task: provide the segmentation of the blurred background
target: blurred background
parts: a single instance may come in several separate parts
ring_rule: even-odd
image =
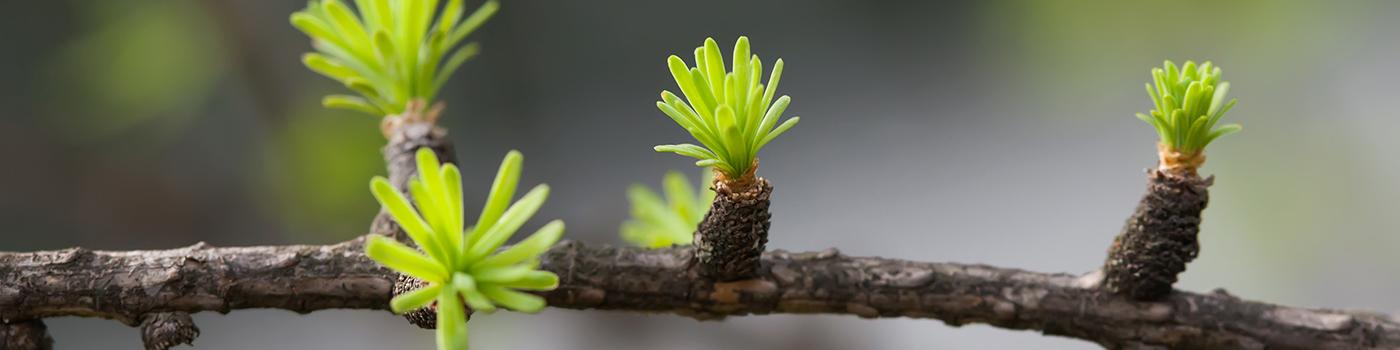
[[[653,103],[662,89],[674,89],[663,60],[714,36],[727,51],[738,35],[749,35],[760,57],[788,61],[779,91],[794,98],[789,114],[803,117],[802,123],[764,150],[761,173],[775,184],[771,249],[808,250],[838,247],[848,254],[1002,265],[1041,271],[1082,273],[1095,268],[1144,189],[1144,169],[1155,165],[1155,133],[1132,115],[1152,108],[1142,85],[1162,60],[1212,60],[1222,68],[1241,104],[1227,116],[1246,130],[1213,143],[1203,173],[1218,175],[1201,237],[1203,250],[1178,287],[1197,292],[1220,287],[1250,299],[1313,307],[1400,311],[1399,223],[1395,219],[1400,173],[1396,80],[1400,82],[1400,3],[1383,1],[1313,2],[1246,1],[1120,2],[763,1],[504,1],[501,13],[473,36],[484,52],[461,69],[442,94],[449,107],[444,118],[462,163],[469,206],[482,198],[505,151],[519,148],[526,156],[523,184],[550,183],[555,193],[529,230],[554,217],[568,222],[568,239],[619,244],[618,227],[628,214],[624,188],[636,181],[656,186],[667,169],[698,173],[689,160],[650,150],[656,144],[690,141]],[[0,194],[0,251],[30,251],[80,246],[109,250],[174,248],[203,240],[215,245],[314,244],[344,241],[366,232],[377,206],[366,188],[369,177],[384,173],[376,117],[320,108],[320,97],[344,89],[300,66],[309,40],[288,24],[288,16],[305,2],[211,0],[21,1],[0,12],[0,101],[9,108],[0,120],[0,157],[6,160]],[[979,348],[1095,349],[1088,342],[978,326],[951,328],[935,320],[865,320],[848,316],[758,316],[703,323],[680,317],[549,309],[536,317],[502,313],[472,320],[473,344],[483,349],[830,349]],[[249,310],[196,315],[199,349],[330,349],[431,348],[432,336],[385,312]],[[108,320],[61,318],[47,321],[60,349],[140,348],[137,331]]]

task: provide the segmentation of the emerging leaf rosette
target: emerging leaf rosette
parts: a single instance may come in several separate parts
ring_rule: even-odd
[[[674,171],[667,172],[663,180],[664,199],[655,192],[641,184],[635,184],[628,188],[627,195],[631,205],[632,219],[624,222],[621,228],[621,236],[627,241],[635,245],[648,248],[659,248],[677,245],[688,245],[692,243],[694,233],[714,200],[715,192],[708,190],[706,179],[713,177],[711,168],[705,168],[701,178],[701,184],[697,191],[684,174]]]
[[[668,58],[668,67],[685,99],[665,90],[656,106],[704,146],[689,144],[655,146],[658,152],[671,152],[698,159],[696,166],[714,166],[713,189],[716,196],[693,236],[695,265],[702,276],[722,281],[733,281],[756,276],[771,224],[769,209],[772,187],[769,182],[756,174],[759,150],[798,122],[797,116],[778,123],[792,99],[788,95],[774,99],[784,64],[782,59],[776,60],[767,85],[762,83],[762,61],[751,53],[748,38],[740,36],[733,48],[730,67],[726,67],[717,43],[711,37],[694,50],[695,66],[690,68],[681,57],[673,55]]]
[[[467,349],[466,306],[476,312],[490,313],[501,307],[521,312],[537,312],[547,305],[541,297],[523,292],[552,290],[558,286],[558,277],[553,273],[537,269],[540,256],[560,239],[565,225],[559,220],[551,221],[529,237],[506,249],[500,249],[543,204],[550,190],[547,185],[538,185],[511,205],[521,171],[522,156],[516,150],[508,153],[501,165],[484,207],[475,225],[464,230],[461,178],[458,168],[451,164],[440,164],[434,153],[421,148],[416,155],[419,175],[409,182],[412,204],[382,176],[371,181],[372,193],[423,252],[383,236],[371,236],[366,248],[367,255],[380,264],[427,282],[425,287],[398,296],[391,301],[391,310],[400,314],[435,304],[437,312],[437,343],[439,349]]]
[[[1220,68],[1214,66],[1208,61],[1198,66],[1195,62],[1189,61],[1179,69],[1172,61],[1166,61],[1163,67],[1152,69],[1153,82],[1145,85],[1155,107],[1149,114],[1138,113],[1137,117],[1153,126],[1160,137],[1159,150],[1162,170],[1172,172],[1193,172],[1204,163],[1203,149],[1218,137],[1240,131],[1242,127],[1236,123],[1215,127],[1223,117],[1236,103],[1236,99],[1224,100],[1230,84],[1221,80],[1222,73]]]
[[[657,107],[690,133],[703,147],[691,144],[663,145],[654,147],[657,151],[674,153],[699,159],[697,166],[714,166],[726,179],[749,182],[754,168],[757,164],[757,151],[796,124],[801,118],[794,117],[778,124],[791,99],[785,95],[774,99],[784,64],[782,58],[776,61],[766,87],[762,82],[762,63],[758,56],[750,54],[749,38],[741,36],[735,44],[730,67],[726,69],[723,55],[714,39],[710,38],[694,51],[696,67],[688,67],[682,58],[673,55],[668,58],[668,67],[681,92],[685,95],[685,101],[669,91],[663,91]]]
[[[1181,69],[1168,60],[1163,67],[1152,69],[1153,82],[1146,85],[1155,107],[1151,115],[1137,114],[1139,118],[1153,125],[1161,139],[1158,145],[1160,168],[1147,173],[1148,181],[1147,192],[1110,246],[1103,270],[1102,288],[1112,293],[1144,301],[1155,301],[1170,295],[1179,276],[1200,253],[1200,234],[1202,215],[1209,201],[1209,190],[1214,178],[1201,178],[1196,171],[1204,162],[1204,147],[1217,138],[1240,130],[1240,125],[1215,126],[1236,103],[1233,99],[1224,101],[1230,84],[1221,80],[1221,70],[1208,62],[1198,66],[1189,60]]]
[[[310,0],[306,9],[294,13],[290,20],[294,26],[309,36],[316,52],[303,55],[303,63],[314,71],[341,83],[361,96],[333,95],[323,98],[325,107],[355,110],[379,116],[396,115],[411,111],[411,106],[427,107],[455,69],[480,51],[475,42],[457,47],[469,35],[493,15],[499,7],[496,1],[488,1],[466,17],[463,0],[449,0],[438,13],[438,0],[354,0],[358,13],[339,0]]]

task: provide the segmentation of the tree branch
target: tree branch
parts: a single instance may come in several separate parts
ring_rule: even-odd
[[[1116,349],[1194,348],[1198,349],[1400,349],[1400,322],[1377,313],[1296,308],[1242,300],[1221,291],[1205,294],[1175,291],[1159,302],[1136,302],[1101,290],[1102,273],[1081,276],[1039,273],[1000,267],[843,256],[834,250],[812,253],[764,252],[755,279],[718,283],[697,274],[691,248],[650,250],[563,242],[544,255],[541,267],[560,275],[560,288],[543,294],[551,307],[670,313],[703,320],[754,314],[849,314],[867,318],[886,317],[933,318],[954,326],[976,323],[1083,339]],[[338,244],[219,248],[201,243],[181,249],[119,252],[73,249],[25,253],[0,253],[0,349],[48,349],[51,343],[40,319],[61,316],[102,317],[141,327],[149,349],[191,341],[198,332],[186,313],[254,308],[275,308],[305,313],[325,309],[387,309],[398,274],[375,264],[363,254],[364,237]],[[454,159],[444,131],[427,124],[406,124],[394,130],[384,151],[391,181],[401,187],[414,173],[411,154],[419,147],[430,147],[444,160]],[[395,236],[398,229],[386,215],[378,215],[370,231]]]
[[[1199,294],[1177,291],[1161,302],[1136,302],[1099,291],[1097,275],[1048,274],[989,266],[844,256],[833,250],[815,253],[765,252],[757,279],[717,284],[698,276],[690,266],[691,248],[650,250],[563,242],[546,254],[541,267],[561,276],[559,289],[543,293],[551,307],[670,313],[701,319],[768,313],[849,314],[867,318],[884,317],[936,318],[952,325],[980,323],[1089,340],[1110,348],[1180,348],[1315,349],[1400,348],[1400,325],[1387,316],[1369,313],[1295,308],[1242,300],[1224,293]],[[363,256],[363,237],[326,247],[302,245],[222,248],[202,244],[171,250],[113,252],[73,249],[0,255],[0,319],[31,320],[60,316],[103,317],[136,326],[148,313],[226,311],[250,308],[274,308],[302,312],[336,308],[387,309],[395,274]]]

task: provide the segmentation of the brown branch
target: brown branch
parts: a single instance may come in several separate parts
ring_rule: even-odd
[[[1295,308],[1242,300],[1224,293],[1198,294],[1176,291],[1161,302],[1137,302],[1097,290],[1098,275],[1048,274],[988,266],[843,256],[834,250],[817,253],[770,252],[763,255],[758,279],[714,284],[689,268],[690,248],[648,250],[567,242],[554,247],[545,257],[541,267],[561,275],[561,287],[544,295],[552,307],[670,313],[701,319],[755,314],[792,313],[850,314],[862,317],[936,318],[952,325],[980,323],[1089,340],[1111,348],[1400,349],[1400,324],[1380,314]],[[103,317],[136,326],[144,315],[162,312],[227,312],[234,309],[273,308],[302,312],[336,308],[387,309],[394,273],[376,265],[362,254],[363,238],[334,245],[217,248],[202,244],[171,250],[114,252],[79,249],[23,253],[0,253],[0,319],[31,320],[61,316]]]
[[[541,267],[560,275],[561,287],[544,295],[552,307],[669,313],[701,319],[769,313],[848,314],[869,318],[882,317],[933,318],[952,325],[979,323],[1088,340],[1114,349],[1192,348],[1207,349],[1400,349],[1400,324],[1385,315],[1364,312],[1305,309],[1242,300],[1220,291],[1204,294],[1175,291],[1157,302],[1137,302],[1099,289],[1102,273],[1080,276],[1041,273],[988,266],[843,256],[834,250],[816,253],[764,252],[755,279],[718,283],[697,274],[691,248],[648,250],[564,242],[545,255]],[[302,312],[336,308],[387,309],[398,275],[373,263],[362,254],[364,237],[335,245],[217,248],[202,244],[171,250],[112,252],[80,249],[0,254],[0,349],[47,349],[51,343],[40,319],[61,316],[103,317],[142,327],[149,349],[192,340],[199,330],[188,322],[188,313],[254,308],[274,308]],[[394,129],[384,153],[392,183],[402,186],[413,173],[412,154],[418,147],[431,147],[444,161],[454,159],[444,132],[430,124],[410,123]],[[378,216],[371,232],[396,235],[398,229],[386,215]]]

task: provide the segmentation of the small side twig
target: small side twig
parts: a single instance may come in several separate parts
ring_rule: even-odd
[[[33,320],[10,322],[0,322],[0,350],[52,350],[53,340],[47,332],[46,325],[40,320]]]
[[[141,322],[141,336],[146,350],[165,350],[181,344],[192,345],[194,340],[198,337],[200,330],[193,322],[188,312],[163,312],[147,314]]]

